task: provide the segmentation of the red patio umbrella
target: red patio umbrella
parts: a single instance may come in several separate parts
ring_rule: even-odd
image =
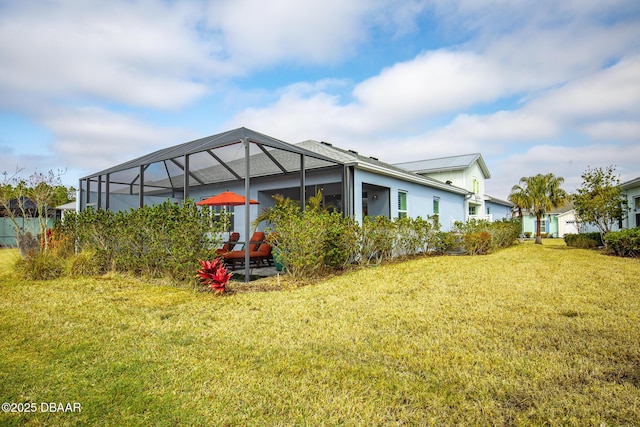
[[[245,197],[234,192],[226,191],[221,193],[203,200],[196,203],[199,206],[239,206],[245,204]],[[259,204],[256,200],[250,199],[250,204]]]

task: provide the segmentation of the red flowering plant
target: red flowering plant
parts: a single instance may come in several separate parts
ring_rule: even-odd
[[[200,279],[201,283],[208,287],[217,294],[225,293],[226,287],[233,273],[227,271],[221,259],[217,258],[210,261],[204,260],[200,260],[201,269],[199,269],[196,277]]]

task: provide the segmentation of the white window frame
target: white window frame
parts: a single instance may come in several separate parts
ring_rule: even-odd
[[[398,204],[398,218],[403,218],[408,216],[408,192],[405,190],[398,190],[398,200],[397,198]],[[404,196],[404,205],[405,205],[404,209],[401,209],[401,194],[405,195]]]

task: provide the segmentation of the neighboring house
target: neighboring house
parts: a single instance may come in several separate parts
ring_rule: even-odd
[[[64,219],[65,213],[68,212],[75,212],[77,209],[77,201],[73,201],[68,203],[58,206],[55,207],[56,217],[58,219]]]
[[[576,221],[575,215],[575,211],[572,204],[568,203],[562,207],[557,208],[546,214],[541,219],[541,234],[551,237],[564,237],[565,234],[571,234],[584,231],[584,227]],[[523,234],[529,232],[534,237],[537,233],[537,223],[536,216],[531,213],[527,210],[523,210],[522,215],[522,222]]]
[[[479,219],[491,221],[504,218],[510,218],[513,205],[509,202],[492,197],[485,193],[485,181],[491,177],[490,173],[480,153],[463,155],[399,163],[395,165],[420,175],[435,179],[441,182],[464,188],[469,192],[465,200],[464,209],[466,213],[465,220],[474,219]]]
[[[627,218],[623,220],[622,227],[628,229],[638,227],[640,227],[640,177],[623,183],[621,185],[623,192],[626,196],[628,204],[629,210]]]
[[[557,213],[557,221],[558,233],[557,237],[563,238],[566,234],[576,234],[581,233],[586,231],[584,224],[580,223],[577,219],[575,214],[575,210],[572,208],[564,212]]]
[[[550,214],[545,216],[546,222],[543,226],[543,232],[554,233],[553,235],[559,237],[564,237],[565,234],[572,234],[590,232],[598,232],[598,228],[592,224],[581,223],[577,218],[573,206],[569,203],[562,208],[555,210]],[[611,226],[613,231],[632,228],[640,226],[640,177],[635,179],[621,184],[624,196],[627,200],[629,210],[626,217],[618,223]],[[524,224],[524,231],[530,231],[535,235],[535,216],[533,222],[529,219],[525,219]]]
[[[352,151],[341,149],[324,142],[306,141],[293,145],[245,128],[240,128],[219,134],[160,150],[80,179],[79,209],[83,210],[88,206],[113,210],[121,210],[170,200],[177,203],[189,198],[201,200],[223,191],[230,190],[257,200],[261,205],[241,206],[233,208],[234,217],[232,227],[244,235],[250,222],[261,210],[274,205],[273,195],[281,194],[294,200],[306,200],[321,189],[326,206],[355,217],[360,222],[365,215],[381,215],[391,218],[407,216],[424,218],[436,214],[446,231],[454,221],[466,220],[467,201],[472,194],[464,188],[411,172]]]

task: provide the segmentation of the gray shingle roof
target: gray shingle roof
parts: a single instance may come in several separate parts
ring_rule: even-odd
[[[354,151],[349,150],[345,150],[328,143],[311,140],[306,140],[295,145],[317,153],[334,160],[342,164],[355,166],[377,172],[377,173],[409,181],[459,194],[468,194],[469,192],[462,188],[443,183],[435,179],[420,175],[394,165],[379,161],[377,158],[364,156]]]
[[[490,173],[480,153],[474,153],[465,155],[453,156],[415,161],[396,163],[395,165],[404,169],[420,174],[447,171],[453,171],[465,169],[472,165],[477,160],[485,178],[490,178]]]

